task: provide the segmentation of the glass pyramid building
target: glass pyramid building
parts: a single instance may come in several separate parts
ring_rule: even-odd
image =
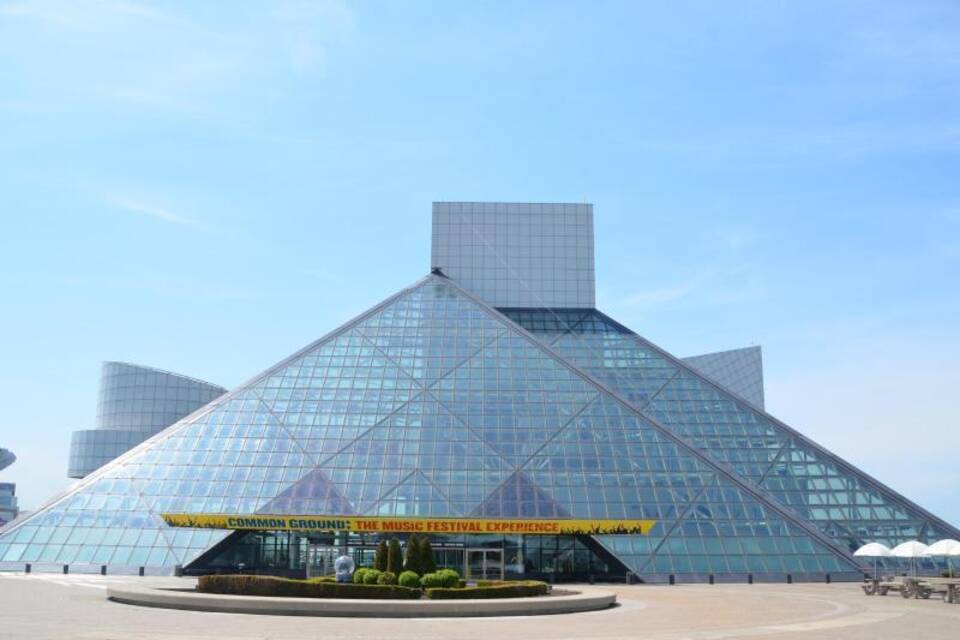
[[[198,571],[235,567],[241,562],[254,569],[297,568],[303,564],[296,535],[167,527],[160,513],[300,514],[514,518],[650,519],[656,522],[647,535],[547,536],[436,536],[438,549],[498,546],[511,557],[508,573],[566,576],[635,574],[646,581],[720,579],[793,579],[856,578],[862,574],[850,548],[867,539],[892,543],[910,538],[960,537],[957,531],[594,309],[592,281],[592,209],[587,205],[494,205],[483,203],[439,203],[434,210],[434,261],[456,249],[458,258],[249,381],[183,419],[98,470],[30,516],[0,531],[0,569],[60,570],[172,572],[176,566]],[[558,278],[556,270],[529,269],[523,277],[500,281],[501,264],[509,275],[515,243],[559,266],[577,260],[585,212],[590,224],[590,274]],[[526,294],[513,288],[517,279],[528,286]],[[512,220],[528,221],[512,230]]]

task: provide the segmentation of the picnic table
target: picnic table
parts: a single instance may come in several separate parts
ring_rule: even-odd
[[[955,603],[960,604],[960,578],[929,577],[921,580],[921,585],[926,588],[930,589],[931,593],[939,593],[945,603]]]
[[[870,578],[865,580],[862,586],[865,595],[885,595],[892,591],[898,592],[903,598],[928,599],[934,594],[941,594],[944,603],[960,603],[960,579],[954,578],[893,576],[885,576],[881,578]]]
[[[886,595],[891,591],[899,592],[903,598],[919,598],[928,599],[933,592],[929,586],[922,584],[920,578],[901,576],[886,576],[882,578],[866,579],[862,587],[866,595]]]

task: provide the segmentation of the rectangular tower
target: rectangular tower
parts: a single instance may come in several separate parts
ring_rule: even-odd
[[[559,308],[593,308],[595,304],[593,209],[592,204],[546,203],[434,202],[433,206],[431,267],[441,269],[444,274],[492,306],[498,307]]]

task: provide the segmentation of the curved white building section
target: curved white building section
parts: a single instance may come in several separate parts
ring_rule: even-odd
[[[204,381],[167,371],[121,362],[104,362],[102,368],[96,425],[95,429],[75,431],[72,436],[68,470],[68,477],[81,478],[187,415],[225,393],[226,389]]]

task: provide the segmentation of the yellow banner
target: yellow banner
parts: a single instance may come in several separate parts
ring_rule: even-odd
[[[279,515],[189,514],[165,513],[161,516],[169,526],[180,527],[237,530],[306,531],[371,533],[502,534],[554,535],[592,534],[596,535],[619,534],[646,535],[655,524],[655,520],[520,519],[426,518],[355,516]]]

